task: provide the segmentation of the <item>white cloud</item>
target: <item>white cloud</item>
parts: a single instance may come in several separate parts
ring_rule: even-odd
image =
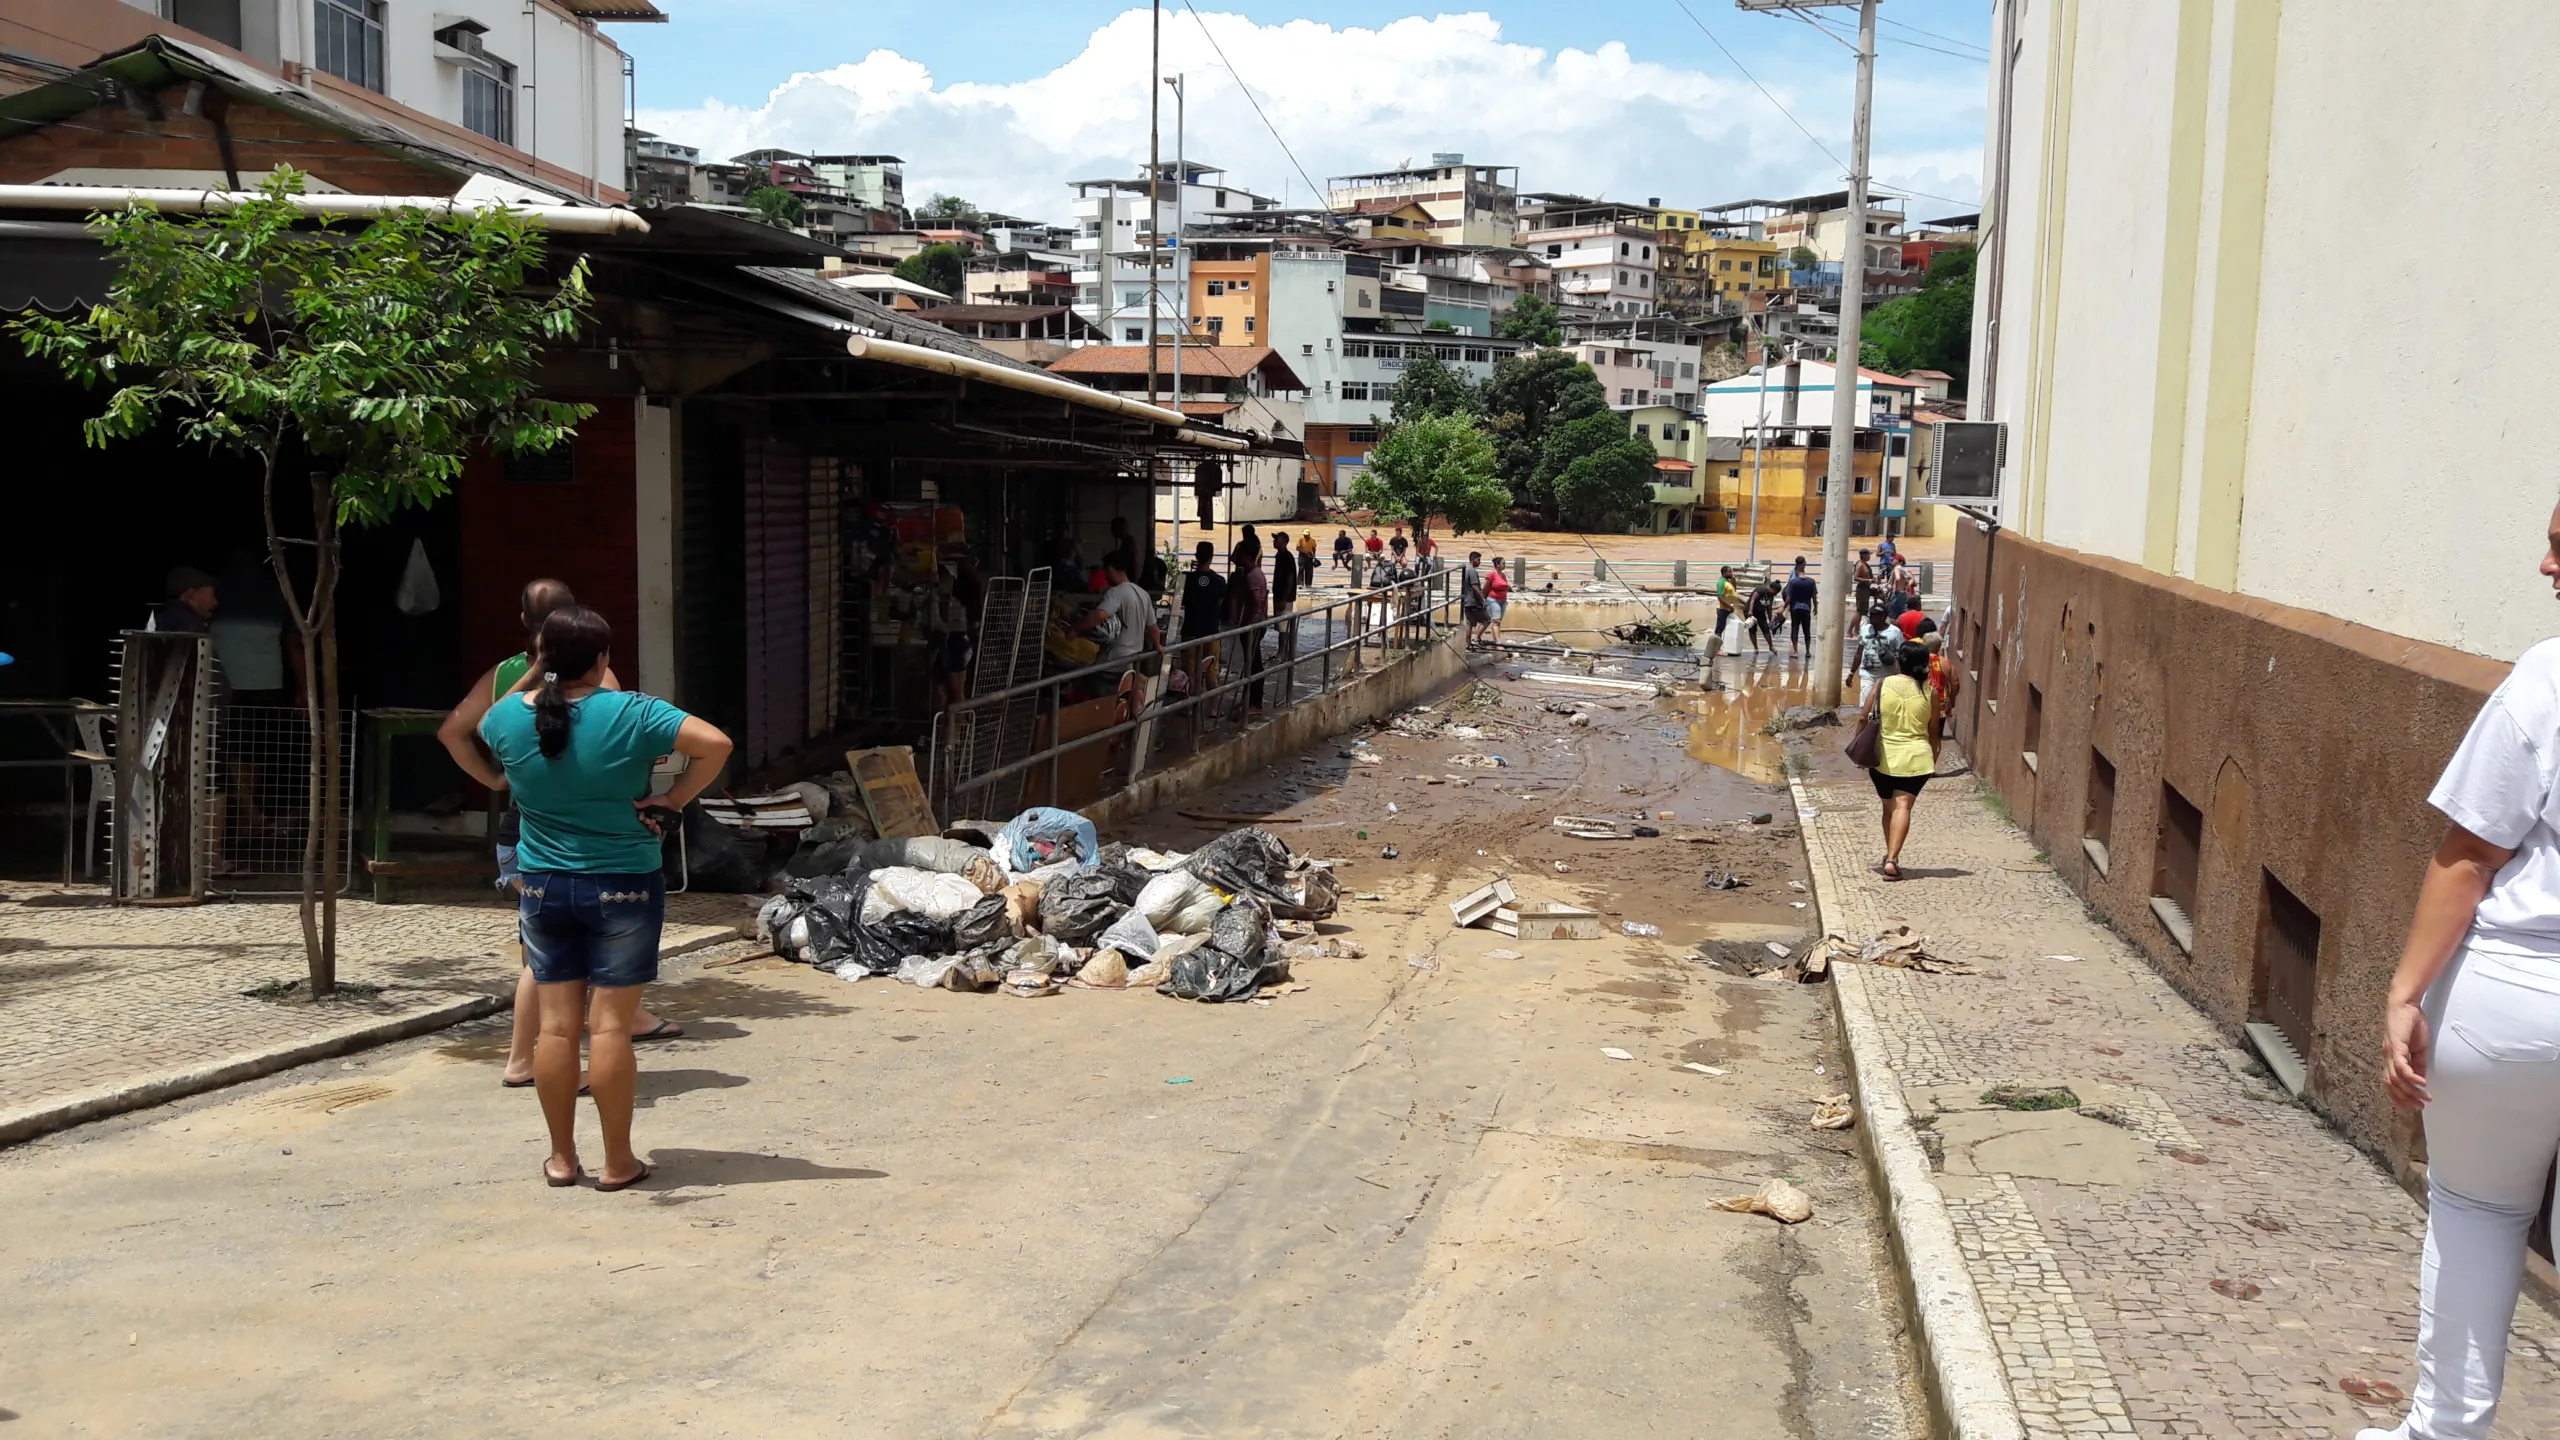
[[[1523,187],[1690,206],[1839,185],[1840,169],[1741,78],[1643,61],[1619,40],[1553,52],[1503,41],[1498,22],[1483,13],[1404,18],[1371,30],[1298,21],[1262,26],[1241,15],[1208,13],[1206,23],[1312,181],[1460,150],[1473,162],[1518,165]],[[711,99],[694,109],[642,109],[640,125],[719,158],[763,146],[903,155],[911,200],[946,191],[1005,212],[1064,219],[1070,179],[1139,174],[1147,143],[1148,13],[1132,9],[1094,31],[1082,51],[1050,72],[1014,84],[937,83],[923,65],[891,51],[793,76],[752,107]],[[1163,69],[1189,76],[1189,155],[1225,167],[1234,184],[1306,205],[1310,192],[1187,13],[1167,11]],[[1967,201],[1977,192],[1981,97],[1976,86],[1937,86],[1913,76],[1881,92],[1875,166],[1880,184],[1907,183]],[[1761,79],[1825,140],[1847,128],[1823,120],[1848,108],[1846,64],[1799,87],[1764,70]],[[1171,92],[1163,109],[1164,156],[1174,156]],[[1919,200],[1915,215],[1958,208]]]

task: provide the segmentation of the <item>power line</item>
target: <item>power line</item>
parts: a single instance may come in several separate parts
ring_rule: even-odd
[[[1300,177],[1308,186],[1312,197],[1328,193],[1316,185],[1260,104],[1251,87],[1244,82],[1191,0],[1184,0],[1184,7],[1193,17],[1218,58]]]
[[[1963,53],[1917,42],[1897,36],[1886,35],[1878,37],[1883,42],[1943,55],[1976,64],[1988,64],[1988,52],[1981,54]],[[1785,12],[1854,51],[1855,43],[1847,32],[1831,28],[1829,24],[1805,12],[1792,10]]]
[[[1675,4],[1760,94],[1837,166],[1847,169],[1846,163],[1799,120],[1740,61],[1734,54],[1690,9],[1685,0],[1672,0]]]
[[[1947,43],[1981,51],[1987,59],[1990,52],[1988,47],[1974,42],[1925,30],[1880,14],[1878,18],[1881,23]]]

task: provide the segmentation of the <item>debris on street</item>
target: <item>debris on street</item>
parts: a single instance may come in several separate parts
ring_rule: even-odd
[[[1855,944],[1836,934],[1827,935],[1816,948],[1823,952],[1826,966],[1831,960],[1850,961],[1907,969],[1929,974],[1976,975],[1982,973],[1970,964],[1937,954],[1928,949],[1928,937],[1913,932],[1908,925],[1894,925],[1861,942]]]
[[[1785,1224],[1801,1223],[1811,1217],[1813,1209],[1810,1197],[1797,1187],[1782,1179],[1772,1179],[1756,1193],[1710,1202],[1711,1208],[1738,1213],[1754,1213],[1767,1215]]]
[[[1623,1049],[1614,1047],[1603,1047],[1601,1052],[1605,1057],[1615,1060],[1631,1061],[1635,1058],[1631,1053]]]
[[[1848,1129],[1854,1124],[1855,1114],[1849,1093],[1836,1094],[1815,1100],[1810,1124],[1817,1130],[1835,1131]]]

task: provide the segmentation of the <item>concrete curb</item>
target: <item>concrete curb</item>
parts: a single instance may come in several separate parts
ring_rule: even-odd
[[[407,1039],[512,1008],[513,988],[498,993],[470,995],[426,1010],[354,1022],[314,1036],[187,1069],[172,1070],[0,1112],[0,1145],[9,1145],[84,1122],[141,1109],[255,1079],[320,1060]],[[662,951],[662,957],[677,955],[752,934],[744,925],[691,939]]]
[[[1911,1313],[1922,1378],[1938,1433],[1950,1440],[2023,1440],[2023,1423],[1949,1215],[1906,1105],[1866,991],[1866,973],[1856,964],[1835,964],[1831,970],[1838,1022],[1860,1114],[1861,1150],[1883,1198],[1888,1233],[1900,1267],[1899,1280]],[[1846,886],[1806,817],[1814,811],[1799,777],[1789,779],[1825,931],[1845,930]]]

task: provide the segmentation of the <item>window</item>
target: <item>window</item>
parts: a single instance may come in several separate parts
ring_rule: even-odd
[[[1631,388],[1620,388],[1618,404],[1630,406],[1633,402],[1633,392]]]
[[[1375,308],[1375,297],[1373,292],[1363,288],[1358,295],[1358,308],[1365,310]]]
[[[1347,443],[1374,443],[1378,438],[1377,428],[1356,426],[1348,429],[1345,436]]]
[[[1228,192],[1222,189],[1215,192],[1214,206],[1218,208],[1225,208],[1228,204]]]
[[[1637,438],[1651,439],[1650,423],[1640,423],[1635,426],[1635,434]]]
[[[383,90],[383,0],[314,0],[314,61],[323,71],[375,92]]]
[[[1625,242],[1621,242],[1620,249],[1620,253],[1622,257],[1628,256],[1631,252],[1629,244]]]
[[[1651,246],[1641,246],[1641,258],[1648,260],[1652,259]]]
[[[1208,334],[1214,338],[1223,335],[1223,317],[1213,315],[1206,318],[1206,327]]]
[[[2269,872],[2262,871],[2262,893],[2255,970],[2256,1009],[2268,1019],[2299,1055],[2309,1052],[2312,1043],[2317,961],[2321,942],[2321,917]],[[2301,1076],[2286,1076],[2280,1060],[2272,1067],[2298,1095],[2302,1089]]]
[[[1640,288],[1650,290],[1650,274],[1640,274],[1638,278]]]
[[[1248,314],[1244,319],[1244,330],[1248,335],[1256,332],[1256,317]]]
[[[1629,282],[1629,277],[1628,272],[1621,270],[1616,273],[1616,280],[1618,284],[1623,286]]]
[[[240,13],[240,0],[176,0],[169,8],[169,17],[178,24],[235,48],[241,48],[243,40]]]
[[[1733,262],[1729,259],[1720,259],[1717,267],[1719,271],[1731,271]]]
[[[1738,479],[1741,475],[1741,471],[1739,467],[1728,467],[1727,477]]]
[[[1312,357],[1315,352],[1312,342],[1301,345],[1302,356]]]
[[[1332,279],[1328,279],[1326,283],[1326,293],[1331,294],[1336,293],[1336,281]]]
[[[2092,747],[2085,800],[2082,848],[2101,878],[2107,876],[2110,862],[2109,846],[2117,775],[2115,767],[2104,754]]]
[[[1365,358],[1372,354],[1371,342],[1346,340],[1342,343],[1341,352],[1346,358]]]
[[[1123,340],[1130,342],[1138,342],[1144,338],[1142,328],[1134,326],[1123,327]]]
[[[2027,706],[2023,720],[2023,733],[2021,745],[2021,759],[2031,774],[2038,771],[2040,762],[2038,754],[2043,714],[2043,692],[2031,683],[2027,688]]]
[[[1693,362],[1679,362],[1677,373],[1678,378],[1685,379],[1695,378],[1696,366]]]
[[[1341,397],[1346,400],[1366,400],[1370,398],[1370,385],[1365,382],[1346,382],[1341,385]]]
[[[1226,282],[1216,279],[1206,280],[1206,294],[1211,297],[1223,296],[1226,292]]]
[[[1853,494],[1867,494],[1872,492],[1873,486],[1873,481],[1871,477],[1860,475],[1853,477]]]
[[[2202,837],[2202,812],[2166,782],[2161,786],[2161,807],[2149,906],[2181,948],[2191,956],[2194,950],[2193,916],[2196,908]]]
[[[515,117],[516,67],[490,58],[485,62],[488,68],[468,70],[463,74],[464,127],[502,144],[514,145]]]
[[[1228,287],[1231,293],[1245,293],[1251,290],[1252,282],[1248,279],[1236,279],[1228,282]]]
[[[1462,353],[1464,362],[1482,364],[1491,363],[1492,355],[1490,347],[1465,347]]]

